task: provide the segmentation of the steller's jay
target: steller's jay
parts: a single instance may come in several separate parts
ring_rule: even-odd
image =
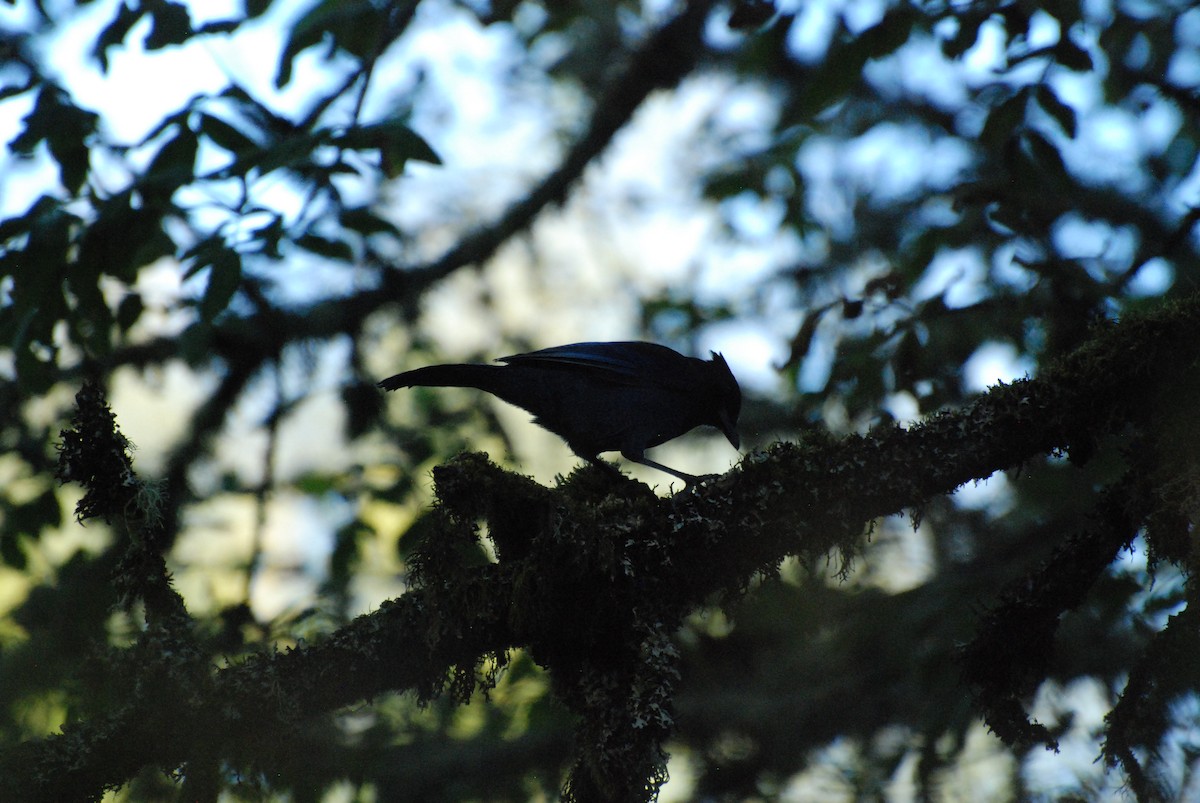
[[[484,390],[535,415],[534,422],[563,438],[577,455],[598,465],[600,452],[619,451],[626,459],[673,474],[690,486],[699,479],[646,458],[645,451],[705,424],[718,428],[736,449],[740,442],[735,428],[741,405],[740,387],[723,357],[714,351],[710,361],[684,356],[662,345],[640,342],[589,342],[566,345],[500,358],[502,365],[468,364],[435,365],[400,373],[377,383],[386,390],[417,386],[470,387]]]

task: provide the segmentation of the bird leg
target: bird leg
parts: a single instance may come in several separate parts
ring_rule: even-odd
[[[602,459],[597,455],[584,458],[587,462],[610,473],[623,480],[628,481],[632,481],[630,478],[623,474],[617,466]]]
[[[701,478],[673,469],[655,461],[645,456],[644,452],[637,452],[624,450],[620,453],[627,460],[651,467],[672,475],[684,481],[686,490],[702,482]]]

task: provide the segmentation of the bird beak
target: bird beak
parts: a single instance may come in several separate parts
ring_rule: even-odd
[[[726,412],[722,411],[718,415],[719,423],[719,428],[734,448],[739,450],[740,446],[740,438],[736,429],[736,425],[730,418]]]

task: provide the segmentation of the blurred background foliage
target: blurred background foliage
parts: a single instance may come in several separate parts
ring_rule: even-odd
[[[79,491],[52,481],[56,444],[83,376],[103,378],[141,474],[164,493],[171,571],[216,665],[320,637],[404,590],[407,554],[428,524],[430,468],[469,446],[547,481],[574,466],[565,448],[511,411],[464,392],[413,391],[384,399],[372,383],[405,367],[592,339],[652,339],[692,353],[723,349],[748,394],[742,437],[751,450],[814,428],[849,434],[959,406],[997,378],[1021,376],[1081,345],[1095,324],[1196,291],[1200,129],[1200,10],[1177,2],[696,2],[249,1],[229,8],[164,0],[9,2],[0,11],[0,109],[5,121],[0,199],[0,731],[6,744],[43,736],[112,702],[87,693],[100,646],[128,644],[141,627],[136,613],[119,610],[109,579],[127,534],[69,517]],[[1095,491],[1123,470],[1113,444],[1081,468],[1056,455],[925,506],[918,522],[882,520],[851,567],[788,565],[738,604],[697,611],[677,638],[684,661],[666,799],[1101,799],[1127,782],[1101,762],[1099,731],[1142,647],[1185,602],[1186,572],[1132,549],[1063,621],[1048,677],[1027,701],[1060,740],[1061,753],[1007,748],[981,725],[955,656],[1005,583],[1036,567],[1093,506]],[[465,707],[396,695],[312,723],[311,751],[274,768],[230,766],[221,783],[232,799],[361,800],[554,799],[568,758],[570,723],[533,660],[516,654],[488,699]],[[1198,794],[1195,681],[1161,724],[1154,780],[1173,795]],[[189,88],[181,101],[118,94],[131,70]],[[698,436],[677,450],[686,471],[728,466],[729,452]],[[178,790],[169,776],[149,768],[113,799],[163,799]]]

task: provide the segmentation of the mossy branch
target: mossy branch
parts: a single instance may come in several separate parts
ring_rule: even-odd
[[[565,790],[573,799],[650,799],[665,776],[663,742],[673,729],[671,699],[679,673],[670,635],[689,612],[719,596],[734,597],[789,556],[854,555],[872,519],[913,509],[962,485],[1055,451],[1083,460],[1114,432],[1138,431],[1151,449],[1163,439],[1157,415],[1182,380],[1194,375],[1200,348],[1200,301],[1195,299],[1100,330],[1088,345],[1037,378],[995,387],[962,411],[941,413],[924,424],[841,439],[816,435],[751,455],[723,478],[667,499],[595,467],[583,467],[551,489],[505,471],[478,455],[463,455],[435,471],[438,525],[414,555],[414,589],[317,643],[197,674],[193,652],[165,646],[179,631],[163,630],[134,648],[159,657],[124,705],[104,718],[72,723],[62,734],[7,750],[0,760],[0,786],[25,800],[82,799],[123,783],[142,765],[177,768],[199,753],[258,764],[283,753],[303,719],[388,692],[413,691],[425,699],[450,686],[459,700],[494,678],[478,669],[489,655],[499,667],[510,649],[524,648],[550,672],[556,694],[578,717],[577,760]],[[479,521],[486,521],[499,561],[473,560],[470,548],[481,536]],[[116,472],[114,501],[128,503],[124,470]],[[123,441],[95,433],[113,454],[124,453]],[[1120,530],[1136,527],[1142,513],[1135,512]],[[1168,543],[1162,553],[1173,559],[1178,550]],[[101,475],[70,472],[70,479]]]

